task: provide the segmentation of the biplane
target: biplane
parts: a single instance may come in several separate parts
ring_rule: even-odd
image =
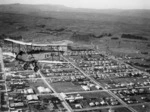
[[[36,73],[39,69],[38,62],[53,63],[66,63],[68,62],[57,61],[53,61],[53,57],[58,56],[60,59],[60,55],[63,55],[66,49],[67,49],[67,45],[65,44],[39,44],[29,43],[21,41],[10,39],[6,39],[4,40],[10,43],[11,43],[11,49],[12,47],[11,51],[14,55],[15,53],[15,59],[18,61],[20,61],[24,63],[23,66],[24,70],[27,70],[32,64],[32,67]],[[48,61],[44,59],[49,59],[47,58],[52,58],[52,61]]]

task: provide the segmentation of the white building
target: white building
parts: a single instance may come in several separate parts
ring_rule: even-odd
[[[40,87],[37,87],[38,92],[41,94],[46,93],[48,93],[53,92],[48,88],[47,88],[39,86]]]
[[[81,85],[82,88],[86,91],[90,91],[90,88],[87,86]]]

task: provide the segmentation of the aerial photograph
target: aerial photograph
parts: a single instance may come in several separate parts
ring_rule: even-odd
[[[0,0],[0,112],[150,112],[150,0]]]

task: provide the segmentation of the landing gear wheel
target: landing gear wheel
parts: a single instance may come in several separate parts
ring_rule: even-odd
[[[39,67],[37,66],[36,67],[35,65],[34,70],[36,73],[39,69]]]
[[[29,64],[25,63],[27,64],[24,64],[23,68],[25,69],[23,70],[27,70],[29,66]]]
[[[35,61],[32,61],[33,68],[34,67],[38,66],[37,65],[37,61],[33,60]]]

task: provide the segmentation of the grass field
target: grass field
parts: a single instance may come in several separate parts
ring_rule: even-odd
[[[66,93],[69,92],[73,92],[84,91],[81,87],[80,85],[75,85],[71,82],[58,82],[56,83],[50,83],[50,84],[58,93],[62,92]]]
[[[144,107],[141,105],[135,106],[131,106],[136,110],[138,111],[136,112],[150,112],[150,107],[149,103],[145,103],[147,104],[143,104],[146,106]]]

